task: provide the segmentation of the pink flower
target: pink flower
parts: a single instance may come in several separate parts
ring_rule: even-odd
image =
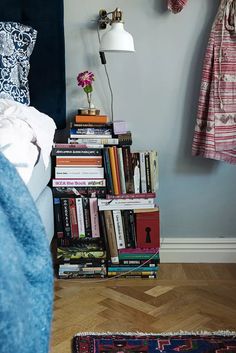
[[[77,77],[77,82],[79,87],[80,86],[83,88],[87,86],[91,86],[93,81],[94,81],[94,75],[93,73],[88,71],[84,71],[84,72],[79,73]]]

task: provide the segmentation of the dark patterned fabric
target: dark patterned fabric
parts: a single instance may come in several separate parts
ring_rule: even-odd
[[[14,22],[0,22],[0,98],[11,99],[23,104],[29,105],[30,103],[29,87],[28,82],[28,75],[30,67],[30,59],[36,40],[37,31],[30,27]]]
[[[172,353],[177,352],[200,353],[236,353],[236,336],[206,335],[175,335],[171,336],[153,335],[123,335],[119,334],[97,335],[93,334],[91,335],[78,335],[73,338],[72,347],[73,353]]]
[[[29,84],[30,96],[30,104],[40,111],[47,114],[53,118],[58,128],[64,128],[66,124],[66,104],[65,81],[65,59],[64,36],[64,0],[0,0],[0,21],[5,22],[18,22],[31,27],[37,30],[37,38],[33,52],[30,61]]]

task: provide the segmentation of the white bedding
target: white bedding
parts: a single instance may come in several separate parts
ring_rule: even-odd
[[[0,149],[5,156],[14,164],[23,180],[28,183],[31,177],[35,165],[39,155],[39,150],[41,153],[42,160],[45,170],[49,164],[51,150],[56,126],[53,119],[33,108],[11,100],[4,99],[0,99]]]

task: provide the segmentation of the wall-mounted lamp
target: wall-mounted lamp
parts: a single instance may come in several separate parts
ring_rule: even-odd
[[[126,31],[125,32],[124,26],[123,15],[122,11],[118,8],[111,12],[107,12],[106,10],[99,10],[99,18],[98,23],[100,29],[106,29],[107,25],[111,26],[110,30],[105,33],[101,38],[99,52],[133,52],[135,51],[134,47],[134,43],[132,35]],[[112,15],[111,19],[107,16]]]

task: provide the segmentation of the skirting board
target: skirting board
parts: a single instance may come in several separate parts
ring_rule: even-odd
[[[221,237],[215,238],[172,238],[166,237],[161,239],[160,256],[160,262],[163,263],[236,263],[236,237],[228,238]]]

